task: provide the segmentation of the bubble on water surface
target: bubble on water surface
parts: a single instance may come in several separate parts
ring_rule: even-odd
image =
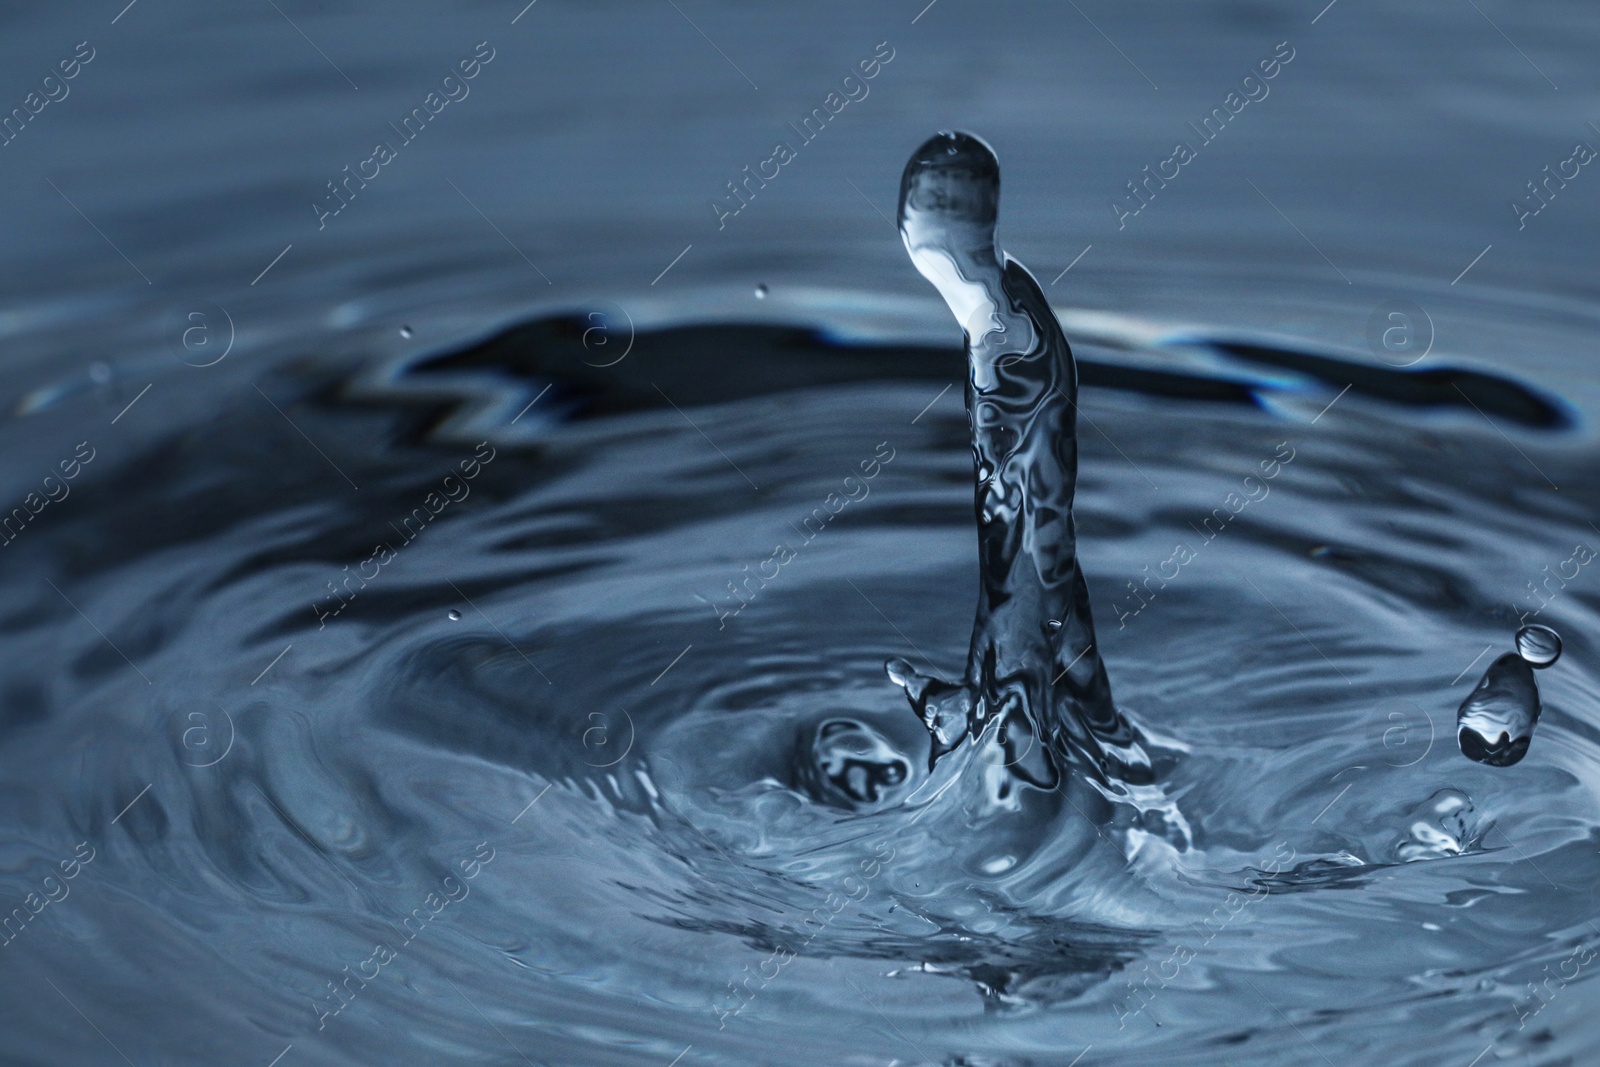
[[[871,727],[852,719],[831,719],[819,724],[812,742],[810,766],[818,777],[812,784],[825,799],[844,802],[850,806],[876,805],[910,778],[911,766],[909,759],[894,748],[889,741]]]
[[[1447,788],[1438,791],[1413,812],[1407,824],[1408,837],[1396,846],[1397,856],[1403,863],[1461,855],[1474,846],[1478,837],[1475,805],[1469,796],[1457,789]]]

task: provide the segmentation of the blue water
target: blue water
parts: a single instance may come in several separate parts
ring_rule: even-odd
[[[713,3],[206,6],[141,0],[94,10],[25,3],[0,12],[7,104],[31,115],[0,149],[5,501],[0,895],[11,915],[0,950],[0,1058],[17,1063],[169,1063],[1018,1064],[1584,1063],[1600,1037],[1585,1008],[1596,927],[1595,517],[1593,203],[1579,141],[1595,144],[1594,13],[1563,4],[1332,4],[812,6],[800,12]],[[980,583],[960,327],[911,265],[892,221],[905,157],[934,130],[978,130],[1005,162],[1001,243],[1035,274],[1079,361],[1076,551],[1116,703],[1157,755],[1149,794],[1032,788],[969,741],[928,770],[928,734],[882,666],[959,675]],[[1460,754],[1453,714],[1524,624],[1560,632],[1561,660],[1536,674],[1543,714],[1520,763],[1486,767]],[[1127,811],[1181,811],[1186,833]]]

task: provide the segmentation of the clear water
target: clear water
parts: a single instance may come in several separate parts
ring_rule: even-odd
[[[4,1058],[16,1063],[240,1063],[990,1064],[1583,1062],[1600,1040],[1584,999],[1596,949],[1595,514],[1593,227],[1581,178],[1521,230],[1504,202],[1582,136],[1594,15],[1553,4],[1486,11],[1562,88],[1558,94],[1471,9],[1260,6],[1215,3],[1157,17],[1084,9],[1161,88],[1155,91],[1075,12],[829,8],[798,22],[736,8],[686,10],[761,86],[751,90],[669,6],[284,9],[360,88],[352,89],[280,15],[139,2],[112,24],[45,6],[7,9],[6,69],[44,72],[88,34],[98,55],[5,153],[6,404],[0,479],[11,501],[48,500],[0,553],[5,586],[0,891],[15,917],[0,955]],[[959,333],[886,221],[905,154],[934,128],[978,128],[1007,162],[1003,243],[1034,270],[1080,360],[1076,558],[1094,606],[1096,655],[1158,767],[1143,809],[1115,788],[1034,789],[971,740],[928,769],[928,733],[882,665],[952,677],[970,646],[980,580]],[[1462,756],[1451,716],[1529,623],[1559,631],[1565,651],[1536,676],[1542,712],[1525,757],[1501,768]],[[776,135],[885,38],[897,49],[871,88],[722,231],[705,203]],[[1286,37],[1298,51],[1261,100],[1120,231],[1105,202]],[[307,204],[482,39],[498,50],[463,99],[322,231]]]

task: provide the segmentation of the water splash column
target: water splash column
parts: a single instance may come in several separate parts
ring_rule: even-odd
[[[1543,708],[1534,671],[1550,668],[1561,656],[1562,646],[1559,634],[1549,627],[1536,624],[1522,627],[1515,636],[1516,652],[1498,656],[1458,709],[1458,744],[1463,754],[1476,762],[1499,767],[1515,765],[1525,756]]]
[[[901,659],[887,665],[932,734],[932,763],[998,721],[996,739],[1007,748],[1007,763],[1024,781],[1054,789],[1066,767],[1074,764],[1101,781],[1147,782],[1152,774],[1135,731],[1114,705],[1105,667],[1098,653],[1087,587],[1078,565],[1072,508],[1077,472],[1077,370],[1069,345],[1039,286],[1027,269],[999,250],[996,237],[999,193],[999,163],[989,146],[967,133],[939,133],[916,150],[903,171],[898,225],[913,265],[940,293],[965,332],[968,369],[966,392],[974,462],[981,587],[965,678],[957,684],[922,675]]]

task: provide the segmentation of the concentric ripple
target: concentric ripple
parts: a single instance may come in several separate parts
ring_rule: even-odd
[[[1471,412],[1416,410],[1327,387],[1296,408],[1085,387],[1077,511],[1080,556],[1119,705],[1176,761],[1164,785],[1191,822],[1187,851],[1097,791],[1001,790],[1007,747],[969,744],[928,770],[928,736],[881,671],[895,657],[927,672],[967,651],[975,577],[968,429],[960,401],[926,380],[828,383],[686,407],[640,406],[551,425],[535,443],[409,443],[406,418],[337,403],[327,380],[266,383],[338,472],[251,392],[143,455],[98,461],[47,539],[22,537],[6,549],[17,596],[2,621],[14,652],[0,668],[13,809],[33,812],[6,847],[5,891],[19,903],[85,841],[95,858],[5,946],[19,969],[89,995],[134,1062],[160,1062],[177,1031],[240,1062],[293,1048],[307,1062],[478,1061],[546,1063],[721,1063],[1073,1063],[1278,1063],[1378,1055],[1386,1063],[1468,1062],[1485,1047],[1550,1055],[1585,1039],[1576,988],[1594,954],[1600,813],[1593,797],[1596,598],[1578,577],[1539,610],[1567,647],[1542,683],[1539,738],[1516,767],[1481,767],[1455,750],[1451,713],[1536,605],[1517,603],[1527,580],[1591,542],[1596,464],[1572,430],[1520,430],[1514,447]],[[80,1020],[41,1018],[14,1040],[17,1062],[53,1062],[84,1043]],[[158,1037],[134,1021],[177,996],[191,1011]],[[1530,460],[1563,489],[1538,492]]]

